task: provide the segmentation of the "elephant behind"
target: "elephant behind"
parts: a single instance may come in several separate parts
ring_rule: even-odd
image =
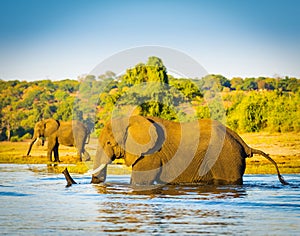
[[[92,179],[92,183],[97,183],[104,182],[106,178],[107,165],[117,158],[124,158],[126,166],[132,166],[131,184],[136,185],[151,185],[156,183],[161,184],[197,183],[210,184],[242,184],[246,165],[245,158],[250,157],[254,154],[260,154],[272,162],[276,167],[279,179],[283,184],[287,184],[281,176],[275,162],[266,154],[259,150],[251,148],[246,144],[238,134],[216,121],[205,119],[187,123],[180,123],[153,117],[132,116],[128,119],[124,118],[113,120],[105,126],[99,138],[99,145],[94,163],[94,169]]]
[[[27,153],[27,156],[29,156],[32,147],[36,140],[40,138],[48,138],[47,156],[50,161],[52,161],[52,151],[54,154],[54,161],[59,162],[58,148],[60,144],[67,146],[76,146],[78,158],[82,161],[82,154],[87,160],[91,159],[88,153],[85,149],[85,145],[90,133],[84,124],[79,121],[74,120],[66,122],[53,119],[47,119],[37,122],[34,129],[34,134]]]

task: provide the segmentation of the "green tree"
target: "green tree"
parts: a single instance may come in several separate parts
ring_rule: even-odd
[[[266,116],[268,108],[267,106],[268,102],[267,97],[259,93],[255,92],[250,92],[248,95],[243,97],[239,104],[234,107],[236,108],[227,111],[227,124],[232,128],[239,131],[244,132],[257,132],[263,130],[267,125],[267,121]]]
[[[256,83],[255,78],[246,78],[244,81],[244,82],[241,88],[243,89],[241,90],[248,91],[253,90],[257,90],[258,88],[257,81]]]
[[[197,97],[203,97],[203,95],[200,91],[200,90],[194,81],[189,79],[184,79],[186,78],[178,79],[172,78],[170,79],[169,80],[169,84],[181,93],[182,95],[181,97],[187,101],[191,101],[193,99]],[[175,94],[175,91],[174,92]]]
[[[73,111],[74,97],[69,97],[63,101],[58,105],[56,113],[53,116],[54,119],[60,120],[67,121],[72,119]]]
[[[242,86],[244,82],[242,78],[238,77],[233,77],[235,78],[232,78],[230,82],[231,84],[231,88],[234,90],[241,90]]]
[[[287,91],[292,91],[290,92],[297,93],[295,92],[299,91],[300,87],[300,80],[298,80],[295,78],[289,78],[286,80],[288,80],[286,88]]]
[[[229,88],[230,90],[231,85],[230,80],[221,75],[210,74],[212,75],[208,75],[202,78],[202,84],[200,84],[203,90],[210,90],[221,91],[225,88]]]
[[[66,80],[63,80],[55,82],[54,83],[57,88],[57,90],[59,90],[69,93],[69,94],[78,91],[79,87],[79,81],[72,80],[68,79],[64,79]]]
[[[135,66],[135,67],[128,69],[122,79],[125,84],[132,85],[139,84],[145,82],[157,82],[161,83],[168,84],[168,77],[166,68],[163,64],[162,60],[160,58],[154,57],[149,57],[147,64],[140,63]]]

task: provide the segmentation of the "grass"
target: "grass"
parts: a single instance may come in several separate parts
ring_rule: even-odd
[[[82,174],[87,172],[92,169],[93,161],[83,162],[78,162],[75,148],[71,147],[61,146],[59,148],[60,158],[61,162],[55,164],[47,159],[46,154],[47,150],[46,146],[42,146],[34,145],[31,152],[31,156],[27,157],[26,155],[29,144],[29,140],[22,142],[0,142],[0,163],[29,164],[45,164],[45,167],[30,167],[33,171],[45,171],[46,168],[48,172],[61,173],[67,166],[70,173],[77,173]],[[269,154],[277,163],[281,173],[300,173],[300,136],[296,133],[277,134],[259,133],[249,133],[241,135],[249,146],[259,149]],[[246,159],[247,165],[246,170],[246,174],[275,174],[277,169],[267,160],[263,157],[254,155],[256,156]],[[130,174],[130,168],[126,167],[120,160],[119,163],[114,163],[114,165],[109,165],[108,170],[108,174]],[[95,156],[97,144],[97,140],[92,138],[90,142],[86,147],[92,158]]]
[[[93,168],[93,160],[89,161],[79,162],[76,151],[75,147],[69,147],[61,145],[59,148],[60,162],[58,163],[50,162],[47,157],[47,143],[45,143],[45,146],[39,146],[38,144],[34,144],[31,151],[30,156],[26,156],[29,145],[29,140],[21,142],[0,142],[0,163],[23,164],[28,164],[31,170],[35,172],[42,172],[46,171],[52,173],[61,173],[67,166],[69,173],[75,173],[82,174],[86,173]],[[125,163],[121,160],[119,160],[114,163],[116,165],[108,165],[108,173],[117,175],[124,174],[130,174],[130,168],[119,164]],[[95,156],[97,144],[97,140],[92,138],[87,146],[86,144],[86,148],[92,158]],[[34,164],[45,164],[44,168],[39,166],[38,167],[30,166]]]
[[[286,133],[282,134],[278,133],[271,134],[265,133],[249,133],[247,134],[242,134],[241,136],[249,146],[259,149],[269,154],[276,162],[282,174],[295,173],[300,173],[300,137],[298,133]],[[264,158],[260,156],[255,155],[254,157],[246,159],[247,166],[246,171],[247,174],[275,174],[276,172],[274,165]]]

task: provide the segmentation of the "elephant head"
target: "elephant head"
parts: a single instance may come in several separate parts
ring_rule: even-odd
[[[103,129],[99,138],[99,146],[96,153],[96,157],[94,163],[94,169],[92,179],[92,183],[97,183],[104,182],[106,178],[107,165],[111,163],[114,160],[120,158],[124,158],[126,166],[132,166],[136,163],[138,159],[145,155],[148,155],[154,153],[160,149],[164,141],[164,133],[161,127],[147,118],[140,116],[133,116],[129,118],[123,118],[111,120]]]
[[[58,130],[59,126],[59,122],[57,120],[53,119],[46,119],[48,120],[43,120],[36,123],[35,125],[33,137],[28,150],[27,155],[28,156],[34,143],[40,138],[42,138],[42,144],[44,144],[44,138],[49,136]]]

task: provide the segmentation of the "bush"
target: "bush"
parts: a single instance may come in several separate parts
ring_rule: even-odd
[[[227,108],[227,125],[233,129],[242,132],[257,132],[261,131],[276,132],[290,132],[294,131],[298,132],[300,128],[299,118],[300,114],[298,107],[300,102],[300,96],[292,93],[279,93],[272,91],[267,92],[254,92],[244,93],[244,97],[240,100],[232,97],[230,98],[233,102],[229,108]]]
[[[20,138],[17,136],[12,136],[10,139],[11,142],[16,142],[20,141]]]
[[[22,141],[27,139],[31,139],[32,137],[33,136],[29,133],[27,133],[20,138]]]

